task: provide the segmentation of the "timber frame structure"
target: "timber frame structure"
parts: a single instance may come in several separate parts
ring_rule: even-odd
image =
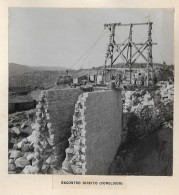
[[[109,43],[107,47],[107,51],[106,56],[104,67],[104,81],[106,84],[106,77],[105,75],[107,71],[110,71],[110,78],[111,76],[111,70],[115,69],[118,70],[124,69],[128,67],[130,71],[130,85],[131,83],[131,74],[133,66],[133,65],[140,56],[143,58],[146,63],[147,64],[145,68],[147,69],[147,87],[149,84],[149,72],[151,72],[153,78],[153,64],[152,49],[152,45],[158,44],[152,42],[152,25],[153,23],[149,21],[150,22],[144,23],[134,23],[126,24],[116,23],[104,24],[104,28],[108,28],[110,32],[109,39]],[[141,43],[134,43],[132,38],[133,30],[133,26],[137,26],[138,25],[148,25],[148,36],[146,41]],[[116,43],[115,38],[115,33],[116,27],[121,27],[119,26],[123,27],[125,26],[129,26],[129,34],[127,38],[122,43],[118,44]],[[119,57],[124,61],[122,68],[117,68],[113,67],[114,64]],[[110,59],[110,67],[107,67],[107,63]],[[144,55],[144,52],[147,48],[147,56]],[[114,56],[117,52],[117,56],[115,58]],[[135,48],[135,52],[133,52],[133,48]],[[125,54],[124,51],[127,50]]]

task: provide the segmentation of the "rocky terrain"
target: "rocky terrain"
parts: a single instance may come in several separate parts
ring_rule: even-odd
[[[135,142],[130,144],[126,144],[126,145],[120,148],[110,168],[110,174],[113,175],[153,175],[151,176],[157,175],[164,176],[166,175],[171,176],[173,171],[173,154],[172,150],[173,146],[173,121],[165,122],[162,127],[158,130],[152,133],[145,137],[140,138]]]
[[[48,88],[54,86],[55,82],[59,75],[59,72],[55,71],[47,71],[39,72],[41,71],[37,71],[33,72],[25,73],[21,75],[11,76],[9,79],[9,86],[10,88],[17,87],[27,86],[35,88]]]
[[[172,175],[172,161],[173,155],[172,151],[173,143],[173,111],[174,89],[174,85],[168,82],[160,81],[155,88],[143,89],[142,90],[136,89],[123,91],[123,120],[124,144],[120,147],[116,156],[110,168],[110,174],[115,175],[115,174],[120,175],[126,174],[133,175]],[[41,171],[45,173],[51,173],[63,174],[62,170],[57,170],[53,167],[49,167],[49,162],[53,160],[47,156],[51,153],[51,148],[49,144],[49,150],[45,150],[42,156],[39,156],[39,150],[43,150],[44,145],[46,147],[47,142],[41,142],[41,147],[38,146],[37,139],[39,137],[39,132],[33,130],[39,128],[39,125],[43,126],[39,117],[40,116],[45,114],[40,111],[44,100],[42,96],[36,109],[12,114],[9,115],[9,164],[8,168],[10,174],[17,173],[32,174],[39,173],[39,158],[43,158],[47,159],[45,164],[42,165]],[[46,136],[45,130],[40,136]]]
[[[33,141],[34,142],[35,138],[33,134],[32,126],[34,125],[35,115],[36,109],[28,111],[20,112],[12,114],[9,115],[9,134],[8,138],[9,138],[8,142],[9,152],[9,165],[8,167],[9,173],[26,173],[26,169],[28,169],[28,165],[32,164],[32,162],[34,155],[34,149],[32,145]]]
[[[172,175],[173,149],[173,112],[174,90],[174,85],[167,82],[158,82],[158,90],[143,90],[125,91],[123,95],[124,100],[123,109],[123,131],[126,132],[125,143],[120,147],[116,156],[110,168],[110,174],[115,175],[122,175],[126,174],[131,175]]]

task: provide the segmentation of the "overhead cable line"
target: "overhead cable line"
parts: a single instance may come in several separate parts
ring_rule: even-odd
[[[70,68],[70,69],[74,66],[82,59],[83,59],[83,57],[87,54],[89,54],[87,53],[91,51],[92,48],[93,50],[93,48],[105,34],[106,32],[105,30],[104,33],[101,35],[100,36],[88,50],[84,53],[83,54],[77,61],[73,64],[72,65]]]
[[[96,45],[98,45],[96,44],[100,42],[99,41],[104,37],[102,36],[100,40],[99,38],[98,42],[97,40],[91,49],[89,51],[87,55],[83,61],[81,67],[83,67],[86,61],[91,54],[94,50]],[[105,34],[105,33],[104,32],[104,34]]]

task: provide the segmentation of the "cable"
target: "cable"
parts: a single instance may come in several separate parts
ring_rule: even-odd
[[[88,50],[84,53],[83,54],[71,67],[70,65],[70,69],[74,66],[87,54],[97,43],[104,35],[107,31],[104,31],[104,32],[95,42]]]
[[[87,55],[83,61],[81,67],[83,67],[84,66],[86,61],[91,54],[94,50],[94,49],[97,44],[101,39],[99,39],[99,40],[94,43],[96,44],[93,44],[93,48],[92,46],[90,50],[89,50]],[[105,33],[104,32],[104,34],[105,34]],[[102,35],[102,37],[103,37],[103,36]]]
[[[79,67],[83,67],[84,65],[84,64],[89,56],[92,52],[92,51],[94,48],[95,47],[92,48],[89,50],[87,55],[84,59],[81,66]],[[94,47],[96,45],[95,43]]]
[[[83,61],[81,66],[79,67],[83,67],[85,62],[86,62],[87,58],[89,57],[92,52],[92,48],[90,51]]]

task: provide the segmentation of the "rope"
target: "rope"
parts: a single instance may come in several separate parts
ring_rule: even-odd
[[[80,67],[83,67],[86,61],[92,52],[92,51],[91,49],[83,61]]]
[[[81,67],[83,67],[86,61],[90,55],[94,50],[94,49],[97,44],[103,37],[106,32],[105,32],[101,38],[96,41],[93,45],[93,48],[92,46],[90,50],[89,50],[87,55],[83,61]]]
[[[101,35],[99,37],[89,49],[84,53],[83,54],[77,61],[73,64],[72,65],[70,68],[70,69],[74,66],[87,54],[89,54],[87,53],[91,51],[92,48],[93,50],[93,48],[105,34],[107,31],[103,31],[105,32]]]

